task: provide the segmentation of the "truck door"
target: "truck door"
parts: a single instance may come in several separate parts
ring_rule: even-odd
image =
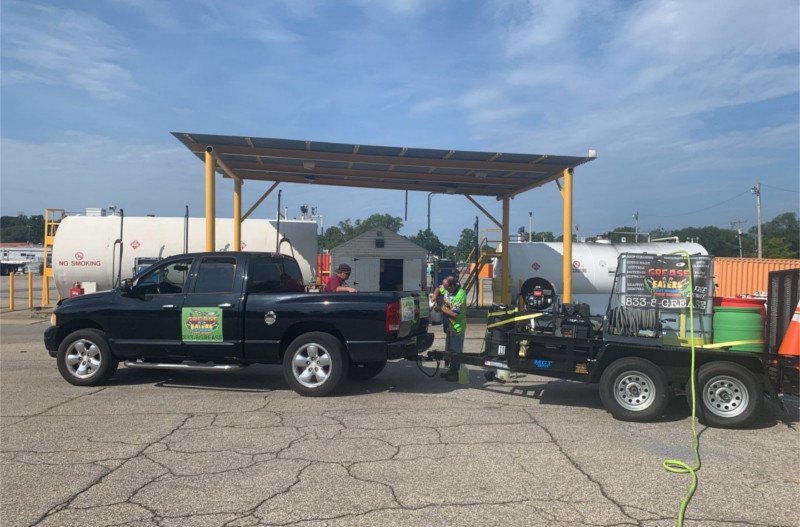
[[[255,362],[275,363],[280,361],[280,343],[286,329],[304,315],[297,312],[292,302],[293,294],[304,292],[303,277],[295,260],[267,255],[252,257],[249,263],[244,329],[246,339],[244,343],[244,355],[247,360]]]
[[[108,335],[112,348],[120,357],[159,360],[171,357],[179,357],[183,355],[181,341],[181,308],[184,302],[185,288],[193,260],[189,257],[170,261],[155,265],[134,284],[129,292],[123,292],[117,297],[115,309],[108,311]]]
[[[234,361],[242,358],[242,318],[241,314],[244,276],[243,271],[236,256],[202,256],[197,263],[193,279],[190,284],[181,312],[181,338],[188,355],[198,361]]]

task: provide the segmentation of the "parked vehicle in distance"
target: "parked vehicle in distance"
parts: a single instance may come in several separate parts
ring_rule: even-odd
[[[120,361],[132,368],[166,368],[192,370],[230,370],[256,363],[282,365],[285,379],[292,389],[304,396],[324,396],[334,391],[348,377],[366,380],[380,373],[389,359],[414,359],[433,344],[433,334],[428,332],[429,308],[424,292],[306,293],[300,268],[294,258],[281,254],[248,252],[222,253],[209,252],[177,255],[158,262],[117,289],[61,300],[44,335],[45,344],[65,380],[78,386],[101,385],[114,374]]]

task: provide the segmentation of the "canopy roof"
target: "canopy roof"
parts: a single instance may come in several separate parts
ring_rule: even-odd
[[[454,194],[494,196],[499,199],[511,197],[560,178],[565,169],[571,169],[595,158],[587,157],[469,151],[347,144],[285,139],[213,135],[179,132],[173,132],[174,136],[203,161],[208,147],[220,162],[223,177],[235,176],[239,179],[354,187],[404,190]]]

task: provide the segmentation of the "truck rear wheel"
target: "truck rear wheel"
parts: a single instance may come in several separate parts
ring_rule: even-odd
[[[383,371],[388,361],[384,360],[377,362],[350,362],[348,374],[350,378],[357,380],[369,380],[376,376]]]
[[[698,390],[696,396],[700,421],[709,426],[723,428],[743,428],[749,426],[758,415],[763,404],[763,391],[754,373],[739,364],[723,361],[716,361],[702,365],[697,375]],[[691,409],[691,393],[690,388],[687,392],[687,399]]]
[[[617,419],[628,421],[650,421],[662,415],[669,402],[671,394],[665,374],[657,365],[648,360],[636,357],[617,359],[607,367],[601,377],[599,387],[601,400],[605,408]]]
[[[94,329],[82,329],[69,334],[61,343],[56,358],[59,372],[66,381],[76,386],[96,386],[102,384],[116,372],[118,365],[118,361],[111,351],[104,332]]]
[[[327,333],[319,332],[309,332],[298,337],[290,343],[284,356],[283,361],[284,377],[291,388],[301,395],[315,397],[328,395],[335,390],[346,376],[349,363],[338,339]]]

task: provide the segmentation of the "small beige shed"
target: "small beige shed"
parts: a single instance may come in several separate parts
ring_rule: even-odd
[[[337,267],[343,263],[349,264],[353,272],[347,282],[361,291],[418,291],[424,289],[427,253],[426,249],[415,244],[402,236],[387,229],[375,228],[331,249],[331,272],[334,273]]]

